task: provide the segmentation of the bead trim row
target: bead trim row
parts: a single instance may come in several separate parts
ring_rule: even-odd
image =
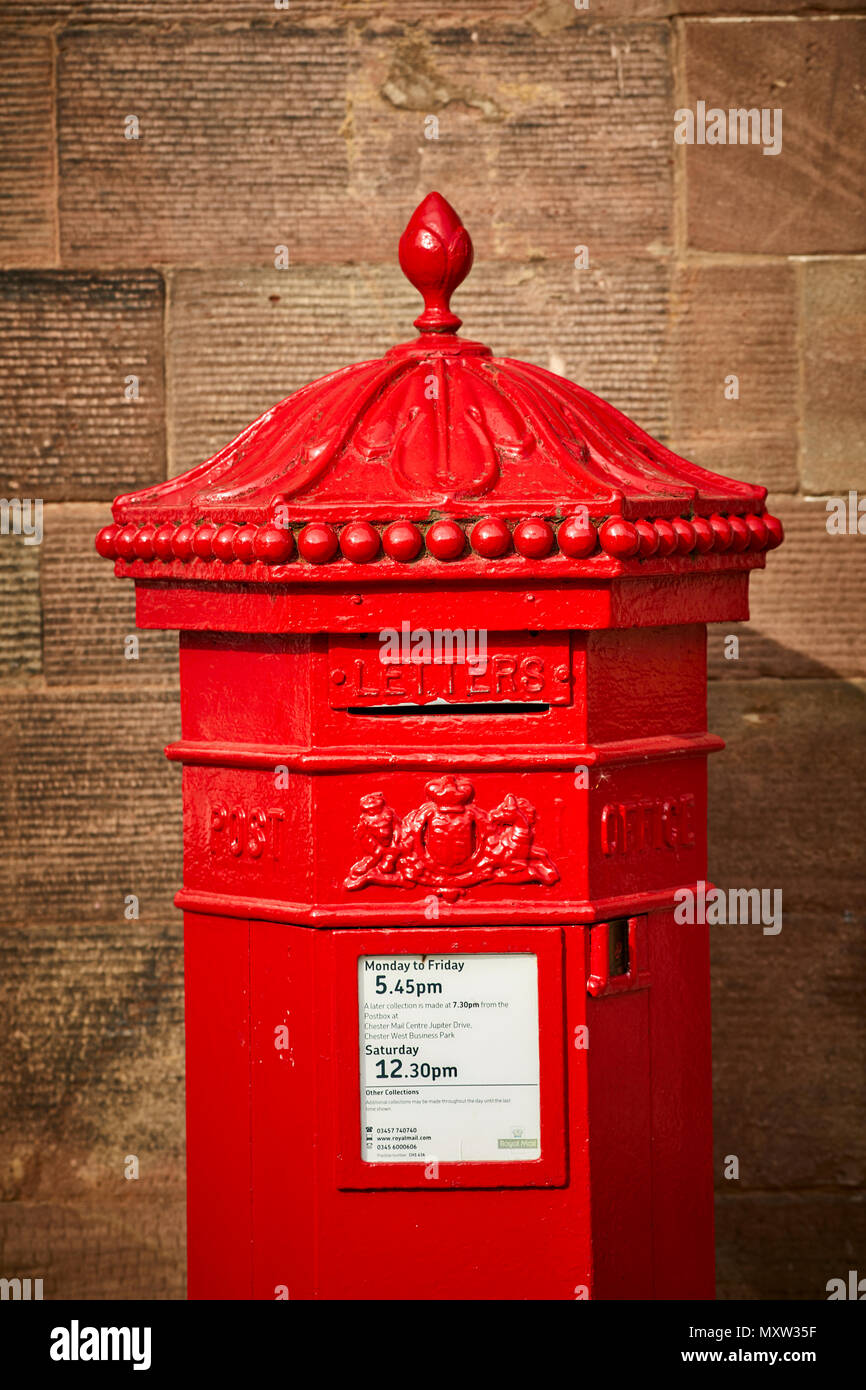
[[[617,559],[768,550],[781,544],[784,534],[781,522],[771,515],[724,516],[717,514],[705,517],[629,521],[613,516],[596,527],[588,517],[573,514],[555,526],[543,518],[527,518],[511,529],[501,518],[484,517],[465,529],[454,520],[437,520],[424,532],[412,522],[396,521],[380,531],[366,521],[351,521],[339,529],[327,523],[309,522],[297,532],[274,525],[186,523],[107,525],[95,537],[98,554],[110,559],[175,562],[195,559],[283,564],[295,557],[317,565],[342,557],[356,564],[370,563],[383,554],[396,562],[411,563],[425,552],[441,562],[456,561],[470,552],[489,560],[502,558],[512,551],[528,559],[543,559],[557,550],[570,558],[587,558],[599,551]]]

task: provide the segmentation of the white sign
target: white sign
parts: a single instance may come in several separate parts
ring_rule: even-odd
[[[467,954],[362,956],[359,960],[361,1155],[367,1162],[493,1162],[537,1160],[540,1156],[540,1111],[537,956],[526,953],[478,953]]]

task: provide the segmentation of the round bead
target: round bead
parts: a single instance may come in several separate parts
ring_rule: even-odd
[[[638,535],[639,549],[639,555],[645,558],[653,555],[659,548],[659,536],[654,526],[646,520],[640,519],[633,524]]]
[[[714,537],[714,550],[722,552],[729,550],[732,544],[733,536],[729,520],[725,517],[717,513],[712,515],[709,519],[709,523],[712,529]]]
[[[236,559],[249,564],[254,558],[254,545],[257,529],[256,525],[248,524],[237,529],[234,535],[232,548]]]
[[[539,518],[527,518],[515,527],[513,538],[515,547],[520,554],[527,558],[539,559],[548,555],[556,542],[553,530],[547,521]]]
[[[774,549],[781,544],[784,538],[784,529],[782,523],[777,517],[767,514],[763,517],[764,524],[767,531],[767,549]]]
[[[671,524],[677,539],[677,554],[687,554],[695,548],[696,538],[694,530],[690,522],[683,518],[677,517],[672,519]]]
[[[117,553],[116,546],[116,538],[120,529],[116,524],[110,524],[100,529],[95,539],[95,548],[102,558],[115,558]]]
[[[191,523],[185,523],[176,529],[172,538],[172,549],[176,558],[185,561],[191,559],[193,552],[192,545],[195,529]]]
[[[715,539],[713,529],[707,519],[703,517],[695,517],[691,523],[695,536],[695,548],[700,554],[705,554],[712,550]]]
[[[174,559],[172,544],[175,528],[171,523],[165,523],[158,528],[154,536],[153,546],[156,557],[163,561],[170,562]]]
[[[659,541],[657,554],[661,557],[666,557],[672,554],[677,546],[677,536],[670,522],[666,519],[661,518],[655,520],[653,524]]]
[[[338,537],[331,525],[313,522],[304,527],[298,536],[298,551],[305,560],[316,564],[325,563],[333,558],[338,548]]]
[[[487,559],[498,558],[505,554],[511,546],[511,534],[505,522],[499,518],[489,517],[477,521],[470,534],[470,543],[474,552]]]
[[[154,543],[156,528],[153,524],[147,524],[138,531],[134,541],[134,549],[137,558],[147,561],[153,560],[155,556]]]
[[[372,525],[364,521],[350,522],[343,529],[340,536],[340,544],[343,555],[353,563],[365,563],[374,559],[378,553],[380,542],[379,534]]]
[[[384,549],[387,555],[395,561],[407,563],[415,559],[422,549],[423,543],[423,537],[417,526],[410,522],[395,522],[388,526],[383,535],[382,540]]]
[[[559,548],[566,555],[573,558],[581,558],[591,555],[596,548],[597,542],[597,531],[588,516],[573,515],[566,518],[559,527],[557,534]]]
[[[233,540],[238,527],[233,524],[228,524],[220,526],[213,537],[212,543],[213,555],[228,564],[234,560]]]
[[[255,558],[273,564],[280,563],[290,558],[294,549],[294,538],[290,529],[268,525],[257,529],[253,541],[253,554]]]
[[[603,523],[599,531],[599,539],[602,547],[606,553],[618,559],[626,559],[637,555],[639,547],[639,536],[634,524],[620,517],[612,517]]]
[[[134,524],[128,524],[119,531],[115,540],[116,549],[118,556],[127,561],[131,561],[137,558],[134,546],[135,538],[139,528]]]
[[[218,528],[213,522],[205,522],[194,530],[192,541],[192,548],[194,555],[201,559],[206,560],[213,558],[213,540]]]
[[[427,548],[436,559],[443,561],[448,561],[456,559],[462,554],[465,547],[465,538],[463,530],[454,521],[448,520],[436,521],[428,530],[426,538]]]
[[[741,553],[749,547],[751,538],[749,530],[742,516],[730,516],[729,523],[732,534],[732,549],[737,553]]]
[[[768,533],[763,519],[757,515],[748,515],[745,519],[746,525],[750,534],[750,545],[753,550],[763,550],[766,546]]]

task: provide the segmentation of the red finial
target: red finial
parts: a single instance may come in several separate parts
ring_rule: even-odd
[[[467,275],[472,265],[473,257],[472,242],[457,213],[439,193],[431,191],[415,210],[399,242],[399,262],[406,276],[424,298],[425,310],[414,322],[420,332],[454,332],[461,326],[462,320],[451,312],[449,303],[451,294]]]

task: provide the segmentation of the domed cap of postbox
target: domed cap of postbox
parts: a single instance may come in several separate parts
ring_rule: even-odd
[[[270,409],[212,458],[176,478],[114,500],[112,524],[99,531],[96,549],[117,561],[117,572],[139,579],[292,585],[349,576],[354,586],[447,576],[495,583],[499,578],[558,579],[744,570],[763,565],[763,552],[781,543],[782,525],[764,512],[765,489],[708,472],[673,453],[594,394],[542,368],[492,354],[490,348],[457,335],[462,322],[450,309],[450,297],[472,266],[472,243],[455,210],[437,193],[430,193],[416,209],[399,244],[400,265],[424,299],[416,340],[394,347],[383,358],[351,365],[309,384]]]

